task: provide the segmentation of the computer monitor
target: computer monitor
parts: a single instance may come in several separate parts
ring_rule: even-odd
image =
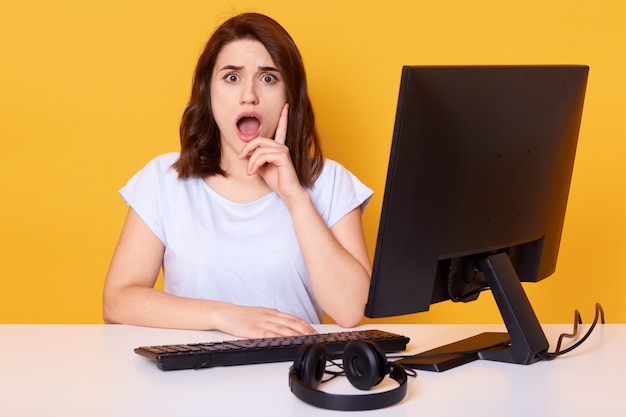
[[[589,68],[585,66],[404,66],[402,72],[396,116],[366,315],[372,318],[396,316],[429,310],[431,304],[446,300],[473,301],[483,289],[491,289],[508,333],[485,333],[400,362],[415,368],[441,371],[477,359],[527,364],[539,361],[549,345],[520,281],[538,281],[551,275],[555,270],[576,150]],[[467,352],[439,356],[443,352]]]

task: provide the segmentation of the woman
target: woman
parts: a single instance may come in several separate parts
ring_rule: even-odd
[[[219,330],[240,337],[266,337],[315,333],[311,324],[319,323],[325,312],[343,327],[357,326],[363,315],[371,271],[361,223],[361,212],[372,193],[341,165],[322,157],[301,56],[291,37],[277,22],[261,14],[247,13],[229,19],[216,30],[198,61],[191,96],[181,122],[181,152],[158,156],[132,178],[120,192],[130,207],[104,285],[103,315],[106,322],[173,328]],[[153,288],[162,265],[165,292]]]

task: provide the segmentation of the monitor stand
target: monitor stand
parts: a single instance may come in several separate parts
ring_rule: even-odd
[[[503,332],[497,333],[483,333],[427,351],[418,354],[414,356],[401,359],[395,362],[407,368],[429,371],[440,372],[480,359],[482,351],[489,346],[500,346],[489,350],[505,350],[510,341],[508,333]]]
[[[478,263],[478,268],[484,273],[504,321],[508,333],[484,333],[397,361],[407,368],[441,372],[478,359],[520,364],[529,364],[542,360],[538,354],[548,350],[549,344],[507,253],[498,253],[482,257]]]

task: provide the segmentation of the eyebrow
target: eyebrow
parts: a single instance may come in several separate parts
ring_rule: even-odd
[[[219,70],[220,71],[227,71],[225,70],[238,71],[244,69],[244,66],[226,65]],[[277,68],[269,66],[259,66],[258,69],[260,71],[265,71],[280,72]]]
[[[281,72],[278,69],[270,66],[262,66],[257,68],[260,70],[263,71],[277,72]]]

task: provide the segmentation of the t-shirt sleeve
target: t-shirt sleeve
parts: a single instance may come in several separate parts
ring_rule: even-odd
[[[176,174],[172,170],[171,165],[176,160],[176,155],[170,154],[155,158],[133,176],[119,192],[127,205],[133,209],[159,239],[165,244],[165,237],[163,227],[160,221],[162,217],[160,210],[161,210],[161,196],[167,187],[166,183],[169,177]]]
[[[373,195],[373,191],[362,183],[357,177],[344,167],[335,161],[330,160],[326,160],[323,171],[314,186],[311,194],[318,210],[328,226],[331,227],[351,211],[359,207],[364,210]]]

